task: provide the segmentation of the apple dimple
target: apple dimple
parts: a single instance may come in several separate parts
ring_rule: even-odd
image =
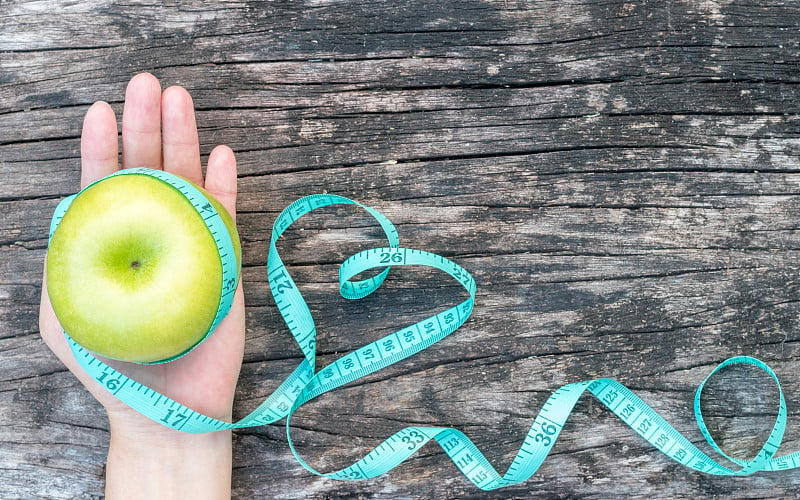
[[[169,254],[169,242],[165,242],[155,231],[135,230],[129,226],[127,234],[121,230],[116,237],[108,238],[106,243],[97,247],[97,254],[93,259],[99,264],[91,271],[98,274],[98,278],[103,278],[116,283],[122,287],[136,287],[146,285],[155,278],[159,260]],[[84,232],[91,232],[97,234],[103,234],[103,228],[95,227],[89,221],[84,228]],[[124,213],[116,214],[116,220],[124,220]],[[135,288],[129,290],[135,292]]]

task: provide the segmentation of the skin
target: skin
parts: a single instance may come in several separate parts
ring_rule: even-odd
[[[40,329],[43,340],[104,407],[108,415],[111,435],[106,473],[106,498],[230,498],[231,436],[229,431],[195,435],[172,430],[148,419],[117,400],[79,367],[67,344],[49,301],[45,276],[40,311]],[[236,162],[233,152],[226,146],[218,146],[210,153],[204,178],[202,173],[197,129],[191,96],[182,87],[170,87],[162,92],[159,81],[152,75],[145,73],[133,77],[127,87],[122,120],[122,168],[143,167],[162,169],[186,178],[205,188],[235,218],[236,186]],[[160,365],[140,365],[117,362],[109,362],[119,371],[197,411],[218,419],[231,421],[233,399],[243,355],[245,322],[242,286],[240,282],[230,311],[212,336],[189,354],[175,361]],[[97,102],[86,112],[81,139],[81,188],[119,169],[117,124],[114,112],[106,102]]]

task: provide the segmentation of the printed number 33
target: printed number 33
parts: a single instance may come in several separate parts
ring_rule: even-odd
[[[425,436],[418,431],[414,430],[410,430],[406,435],[402,436],[401,440],[408,445],[408,449],[411,450],[415,449],[417,446],[425,440]]]

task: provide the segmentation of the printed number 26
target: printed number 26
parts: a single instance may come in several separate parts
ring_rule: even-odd
[[[380,263],[384,264],[393,263],[399,263],[403,261],[403,256],[401,253],[397,253],[383,252],[381,254],[381,258]]]

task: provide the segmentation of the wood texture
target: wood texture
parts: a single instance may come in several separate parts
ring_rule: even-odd
[[[270,225],[281,208],[302,195],[325,191],[351,197],[382,210],[397,224],[404,245],[447,255],[471,271],[479,282],[475,315],[456,334],[421,354],[302,408],[295,420],[299,450],[310,463],[327,471],[351,463],[393,432],[412,423],[460,427],[504,472],[544,399],[560,385],[593,377],[615,377],[638,393],[695,442],[702,439],[690,413],[693,390],[716,364],[731,355],[757,355],[779,372],[791,412],[783,452],[800,450],[800,279],[800,36],[800,5],[790,0],[563,1],[499,0],[143,2],[0,1],[0,498],[100,498],[108,433],[103,411],[39,340],[37,320],[42,264],[50,215],[60,198],[78,189],[80,120],[91,102],[106,99],[119,112],[126,82],[135,72],[152,71],[165,85],[182,84],[195,96],[203,155],[218,143],[234,148],[240,164],[239,223],[244,253],[248,340],[236,408],[240,418],[259,403],[300,360],[268,293],[264,266]],[[544,467],[528,483],[491,493],[479,492],[432,444],[390,474],[368,481],[341,483],[310,475],[293,459],[281,423],[236,433],[234,483],[236,498],[511,498],[544,497],[783,498],[795,495],[800,472],[764,473],[741,479],[707,477],[669,462],[589,397],[581,402]],[[354,210],[332,209],[311,217],[285,236],[280,249],[309,300],[320,330],[321,364],[461,298],[461,292],[438,274],[408,269],[393,274],[379,294],[354,303],[336,295],[336,264],[356,249],[380,243],[377,227]],[[707,388],[710,426],[725,450],[739,457],[754,453],[768,430],[777,395],[766,381],[746,369],[731,369]]]

